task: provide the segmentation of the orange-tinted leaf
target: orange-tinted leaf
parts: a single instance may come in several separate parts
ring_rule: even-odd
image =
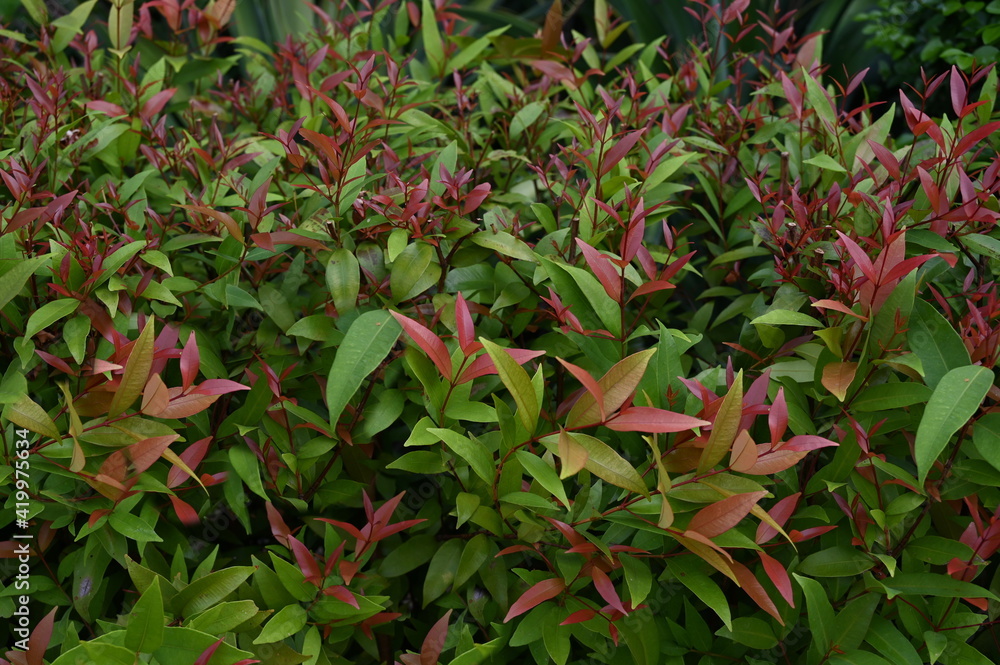
[[[655,348],[647,350],[628,356],[613,366],[598,382],[604,396],[604,413],[612,413],[620,408],[634,391],[640,382],[651,357],[656,352]],[[587,393],[580,397],[567,416],[567,424],[571,427],[600,423],[602,410],[591,395]]]
[[[441,619],[434,624],[426,636],[421,646],[420,659],[420,665],[437,665],[442,650],[444,646],[448,630],[448,623],[452,610],[448,610]]]
[[[683,431],[709,425],[708,421],[654,407],[629,407],[605,424],[610,429],[623,432],[670,433]]]
[[[148,438],[131,445],[127,447],[128,454],[131,459],[135,473],[141,473],[145,471],[161,457],[164,451],[173,442],[181,437],[177,434],[173,434]]]
[[[42,618],[31,633],[28,642],[28,648],[26,654],[27,665],[43,665],[43,656],[50,643],[53,629],[55,615],[58,608],[54,608]]]
[[[530,610],[545,601],[555,597],[565,590],[566,586],[563,580],[559,578],[550,578],[537,583],[530,588],[515,601],[504,619],[505,624],[513,618]]]
[[[585,608],[570,614],[565,620],[560,623],[560,625],[567,625],[584,622],[593,618],[598,615],[593,609]]]
[[[868,317],[858,314],[842,303],[828,299],[822,299],[812,303],[812,307],[823,309],[832,309],[859,319],[863,321],[867,321]]]
[[[728,577],[736,582],[736,577],[730,565],[733,561],[731,556],[708,538],[696,532],[686,531],[683,535],[671,534],[675,539],[687,549]]]
[[[196,526],[200,523],[200,519],[196,511],[186,502],[174,495],[170,495],[169,497],[175,512],[182,523],[188,526]]]
[[[724,459],[727,453],[731,448],[739,430],[742,417],[743,398],[742,371],[740,371],[735,378],[731,388],[724,398],[715,418],[711,433],[699,460],[697,470],[699,474],[707,472]]]
[[[172,399],[167,407],[157,414],[157,417],[168,419],[175,419],[186,418],[201,412],[210,406],[218,399],[219,395],[204,395],[191,394],[187,395],[182,395]]]
[[[757,448],[753,440],[750,436],[747,430],[742,430],[739,434],[734,442],[730,458],[730,466],[733,471],[743,472],[753,467],[757,460]]]
[[[543,53],[553,51],[559,47],[563,24],[563,12],[561,0],[555,0],[547,13],[541,36],[541,48]]]
[[[603,391],[598,383],[587,371],[580,367],[566,361],[561,358],[555,358],[578,380],[579,380],[589,394],[600,407],[600,413],[601,421],[605,420],[605,415],[603,406],[604,402],[604,396]]]
[[[751,510],[756,503],[768,493],[764,491],[757,491],[748,493],[733,495],[699,510],[694,516],[688,526],[688,531],[694,531],[710,538],[720,535],[737,525]]]
[[[793,591],[788,573],[782,564],[762,550],[758,554],[764,569],[769,578],[789,605],[794,607]]]
[[[154,321],[150,319],[134,343],[117,390],[110,403],[108,415],[114,417],[121,414],[130,407],[135,400],[142,394],[148,379],[153,360],[155,332]]]
[[[739,584],[750,597],[758,606],[777,620],[783,626],[784,622],[774,603],[768,595],[766,591],[750,570],[742,564],[734,561],[732,567]]]
[[[421,324],[393,311],[392,315],[400,324],[405,332],[434,363],[442,377],[447,381],[452,380],[452,365],[450,355],[443,341],[430,330]]]
[[[585,467],[589,457],[588,451],[567,433],[567,432],[561,428],[558,440],[558,450],[561,463],[560,479],[564,479],[576,474]]]
[[[780,449],[774,451],[770,450],[769,444],[758,444],[758,460],[752,467],[743,472],[752,475],[770,475],[789,468],[798,463],[809,452]]]
[[[158,417],[169,404],[170,397],[167,387],[162,380],[159,374],[153,374],[149,379],[143,391],[143,397],[140,410],[145,414]]]
[[[225,226],[229,232],[241,245],[245,245],[244,235],[238,224],[229,214],[204,206],[197,205],[175,204],[179,207],[187,209],[204,215]]]
[[[269,500],[266,504],[266,512],[272,533],[278,542],[283,545],[290,548],[288,538],[292,533],[280,514]]]
[[[855,377],[858,365],[856,362],[830,362],[823,369],[821,380],[822,385],[828,389],[841,403],[845,400],[847,392]]]

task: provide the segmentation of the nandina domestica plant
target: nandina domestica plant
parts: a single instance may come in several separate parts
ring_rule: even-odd
[[[621,44],[627,27],[601,1],[594,4],[592,37],[567,29],[557,1],[535,38],[484,30],[444,2],[315,7],[319,29],[273,46],[226,32],[234,2],[88,2],[52,21],[39,1],[24,1],[35,32],[0,31],[0,205],[0,292],[5,512],[3,612],[8,663],[209,665],[309,663],[672,663],[994,663],[1000,492],[997,263],[1000,259],[995,69],[951,70],[883,102],[863,99],[863,71],[841,86],[824,71],[821,34],[798,34],[793,11],[752,12],[747,1],[686,4],[704,32],[689,44]],[[932,118],[928,103],[943,96],[952,113]]]

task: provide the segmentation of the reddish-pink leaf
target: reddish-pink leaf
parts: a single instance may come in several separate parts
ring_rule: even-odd
[[[471,355],[470,347],[475,341],[475,334],[473,321],[468,306],[460,291],[456,299],[456,309],[455,311],[456,323],[460,347],[466,356]]]
[[[148,99],[143,105],[140,111],[140,116],[144,121],[149,121],[160,112],[176,92],[177,88],[170,88],[157,93]]]
[[[292,533],[280,514],[269,500],[266,504],[266,512],[272,533],[278,542],[284,546],[290,548],[288,538]]]
[[[214,439],[210,436],[201,439],[188,446],[179,456],[182,461],[192,470],[195,470],[204,458],[207,452],[209,443]],[[167,486],[171,488],[175,487],[188,476],[187,472],[177,465],[172,465],[167,477]]]
[[[966,135],[959,141],[953,152],[953,156],[956,157],[963,155],[975,145],[995,132],[1000,128],[1000,121],[995,121],[987,124],[972,131]]]
[[[450,355],[443,341],[431,331],[421,324],[393,311],[391,313],[411,339],[423,350],[434,363],[442,377],[447,381],[452,381],[452,365]]]
[[[452,610],[448,610],[441,619],[434,624],[426,636],[422,644],[420,654],[420,665],[437,665],[440,655],[445,643],[448,631],[448,624]]]
[[[877,282],[877,275],[875,274],[873,264],[863,249],[853,240],[838,230],[837,233],[840,238],[841,243],[847,250],[849,254],[863,274],[867,278],[872,282]]]
[[[607,427],[616,431],[627,432],[670,433],[683,431],[710,425],[710,422],[690,416],[652,407],[629,407],[606,423]]]
[[[105,113],[113,117],[127,115],[129,114],[121,107],[112,103],[100,100],[95,100],[84,104],[85,107]]]
[[[458,384],[462,384],[480,377],[497,373],[496,367],[491,358],[488,354],[483,354],[471,363],[458,380]],[[520,366],[532,359],[545,354],[545,351],[535,351],[524,349],[514,349],[504,348],[503,350],[515,360]]]
[[[635,258],[642,243],[644,237],[645,227],[645,214],[636,214],[629,222],[628,228],[621,242],[621,254],[623,259],[630,262]],[[640,197],[637,210],[643,208],[643,201]]]
[[[952,107],[957,117],[961,117],[967,94],[967,88],[964,80],[957,67],[953,64],[950,74],[950,92]]]
[[[358,528],[346,522],[344,522],[327,518],[315,518],[319,521],[325,522],[342,529],[346,531],[355,538],[360,539],[364,537]]]
[[[799,493],[795,493],[778,501],[767,513],[779,526],[783,527],[794,512],[802,495]],[[763,522],[757,527],[755,542],[758,544],[763,544],[767,542],[777,535],[778,531],[768,524]]]
[[[622,604],[621,600],[610,579],[605,572],[594,566],[591,571],[591,575],[596,589],[603,599],[614,609],[626,615],[627,612]]]
[[[359,609],[359,603],[354,594],[346,587],[342,585],[334,585],[323,589],[323,595],[332,596],[350,605],[356,609]]]
[[[856,313],[843,303],[828,299],[822,299],[812,303],[812,307],[823,309],[832,309],[859,319],[863,321],[868,321],[867,317]]]
[[[735,561],[730,564],[742,588],[758,606],[777,620],[781,625],[785,624],[775,605],[761,584],[749,569],[741,563]]]
[[[824,366],[822,373],[821,380],[822,385],[842,403],[846,398],[847,392],[854,379],[859,363],[853,362],[831,362]]]
[[[299,568],[305,577],[305,581],[309,582],[319,587],[323,580],[322,575],[316,560],[312,553],[298,539],[293,536],[289,535],[288,540]]]
[[[598,279],[606,292],[616,303],[620,303],[622,295],[622,277],[616,270],[609,258],[581,239],[577,238],[576,241],[583,254],[587,264]]]
[[[53,608],[50,612],[45,615],[38,623],[31,633],[28,642],[28,648],[26,654],[27,665],[43,665],[43,656],[49,645],[53,630],[54,618],[58,608]]]
[[[511,606],[503,622],[509,622],[513,618],[530,610],[545,601],[554,598],[564,591],[566,586],[562,578],[551,578],[536,583],[517,599]]]
[[[205,410],[218,399],[218,395],[200,395],[192,394],[190,395],[181,395],[172,399],[166,408],[156,414],[157,417],[167,419],[177,419],[186,418]]]
[[[513,545],[506,548],[501,549],[494,557],[497,558],[510,554],[518,553],[522,552],[533,551],[532,548],[525,545]]]
[[[323,250],[328,248],[317,240],[289,231],[276,231],[267,233],[255,233],[250,236],[251,241],[260,247],[269,251],[275,251],[275,245],[289,245],[307,247]]]
[[[585,608],[570,614],[565,620],[560,623],[560,625],[567,625],[584,622],[593,618],[598,615],[593,609]]]
[[[892,178],[896,180],[900,180],[900,166],[898,161],[890,150],[881,144],[868,138],[868,143],[879,162],[887,171]]]
[[[639,140],[644,129],[638,129],[629,132],[617,139],[614,145],[605,153],[598,167],[598,178],[601,178],[614,168],[636,144]]]
[[[785,445],[781,446],[780,450],[802,451],[811,451],[826,447],[834,447],[839,445],[838,443],[826,438],[815,435],[795,435]]]
[[[193,665],[207,665],[223,642],[224,638],[219,638],[219,639],[203,651],[196,660]]]
[[[195,395],[211,395],[215,396],[243,390],[250,390],[250,387],[228,379],[208,379],[192,389],[190,394]]]
[[[788,410],[782,386],[778,391],[768,413],[768,423],[771,436],[771,442],[772,446],[776,445],[778,441],[780,441],[787,429],[788,423]]]
[[[567,540],[573,545],[579,545],[588,541],[570,525],[565,523],[543,515],[544,519],[545,519],[558,529]]]
[[[733,471],[743,471],[753,467],[757,459],[757,447],[746,429],[740,431],[733,443],[730,459],[730,466]]]
[[[693,531],[710,538],[724,533],[738,524],[768,492],[762,491],[756,491],[727,497],[698,511],[691,520],[688,526],[688,531]]]
[[[196,205],[174,204],[177,206],[204,215],[226,227],[230,234],[242,244],[244,244],[244,237],[239,225],[229,214],[224,212],[215,210],[206,206]]]
[[[761,549],[758,554],[767,575],[784,599],[790,606],[794,607],[794,602],[793,591],[789,576],[787,571],[781,563],[763,551]]]
[[[180,359],[180,368],[182,379],[182,386],[185,391],[191,386],[200,368],[200,355],[194,331],[189,334],[189,337],[183,348]]]
[[[196,526],[200,523],[200,519],[196,511],[186,502],[174,495],[169,496],[173,508],[176,514],[182,523],[188,526]]]
[[[654,280],[642,284],[633,292],[628,301],[640,296],[668,289],[676,288],[675,285],[663,280]]]
[[[604,402],[604,393],[597,381],[584,369],[557,357],[557,361],[561,363],[573,376],[579,380],[586,390],[594,399],[597,405],[600,407],[601,421],[605,421],[605,415],[603,406]]]
[[[890,284],[899,279],[905,276],[936,255],[930,254],[908,258],[895,265],[882,279],[882,284]]]

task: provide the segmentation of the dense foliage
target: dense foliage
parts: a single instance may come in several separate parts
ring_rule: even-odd
[[[745,1],[689,4],[703,38],[667,51],[661,40],[612,48],[626,27],[597,2],[595,40],[565,30],[558,2],[537,37],[476,36],[462,17],[429,1],[320,14],[322,30],[275,45],[225,35],[234,3],[168,0],[89,2],[51,23],[40,0],[25,1],[37,33],[0,32],[0,345],[4,502],[0,606],[8,663],[32,665],[436,663],[859,663],[991,663],[1000,658],[991,629],[1000,610],[996,552],[1000,545],[1000,389],[996,385],[1000,307],[993,275],[1000,257],[995,70],[948,71],[890,105],[855,103],[863,72],[842,87],[824,74],[818,36],[796,34],[793,14],[750,15]],[[937,98],[949,111],[940,118],[924,111]]]

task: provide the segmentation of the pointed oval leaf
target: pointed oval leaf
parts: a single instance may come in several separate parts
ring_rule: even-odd
[[[731,449],[737,435],[742,417],[743,399],[742,370],[736,377],[731,388],[724,398],[716,416],[709,439],[699,459],[697,470],[699,474],[707,472],[724,459],[726,455]]]
[[[710,538],[720,535],[739,524],[750,512],[754,505],[767,494],[766,490],[730,496],[699,510],[692,518],[688,526],[688,531],[694,531]]]
[[[533,433],[537,424],[539,412],[539,406],[533,385],[526,371],[500,346],[484,338],[479,339],[492,360],[502,381],[513,397],[518,408],[517,415],[529,436]]]
[[[606,423],[607,427],[615,431],[626,432],[667,433],[679,432],[710,425],[710,422],[689,416],[653,407],[630,407]]]
[[[126,364],[119,386],[112,399],[108,414],[112,418],[123,413],[142,393],[149,377],[149,373],[152,366],[154,350],[155,332],[154,320],[150,319],[135,342]]]
[[[653,348],[628,356],[616,364],[597,382],[604,395],[603,413],[612,413],[620,408],[635,390],[642,378],[650,359],[657,350]],[[566,424],[570,427],[601,423],[602,410],[591,393],[588,392],[580,397],[567,416]]]
[[[338,350],[328,376],[327,387],[327,401],[331,426],[335,427],[344,409],[365,378],[376,369],[390,352],[402,329],[389,313],[383,310],[365,312],[353,322]]]
[[[565,434],[587,451],[586,469],[603,480],[621,488],[645,495],[649,495],[645,483],[639,473],[624,458],[602,441],[594,437],[584,434],[568,432]]]
[[[513,618],[526,612],[544,602],[557,596],[565,590],[566,586],[563,580],[559,578],[552,578],[538,582],[521,595],[511,606],[503,622],[509,622]]]
[[[327,286],[330,292],[338,313],[344,313],[355,309],[360,288],[360,264],[352,252],[344,248],[338,248],[332,252],[327,264],[325,277]]]

